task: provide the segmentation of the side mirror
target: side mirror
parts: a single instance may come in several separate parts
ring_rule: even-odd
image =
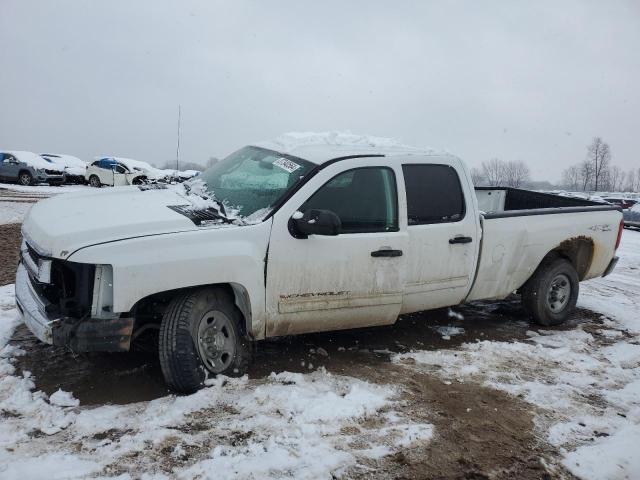
[[[289,231],[295,238],[304,239],[311,235],[337,236],[341,231],[341,220],[335,213],[329,210],[324,210],[312,209],[302,214],[298,212],[292,216],[288,223]]]

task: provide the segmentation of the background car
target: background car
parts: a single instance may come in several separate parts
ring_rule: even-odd
[[[16,182],[22,185],[29,185],[37,183],[48,183],[51,185],[60,185],[65,181],[64,169],[47,161],[40,156],[32,152],[24,151],[2,151],[0,154],[0,177],[3,181]]]
[[[99,187],[103,185],[114,186],[120,186],[142,184],[151,181],[168,181],[170,177],[163,171],[152,166],[146,162],[120,157],[103,157],[98,159],[88,166],[85,175],[86,180],[92,187]]]
[[[65,180],[68,183],[85,184],[85,176],[87,165],[88,163],[74,156],[63,154],[42,153],[41,155],[45,160],[64,168]]]
[[[625,227],[631,227],[640,228],[640,203],[635,203],[632,207],[623,211],[623,218]]]
[[[612,204],[617,205],[623,208],[624,209],[628,209],[630,208],[637,203],[637,201],[632,199],[617,197],[605,197],[604,200]]]

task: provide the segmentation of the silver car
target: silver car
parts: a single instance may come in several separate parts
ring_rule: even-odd
[[[61,169],[54,166],[32,152],[16,151],[5,151],[0,153],[0,181],[16,182],[22,185],[28,185],[40,183],[47,183],[51,185],[60,185],[65,181],[65,176]]]

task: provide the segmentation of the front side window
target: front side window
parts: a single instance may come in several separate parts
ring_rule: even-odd
[[[266,212],[299,183],[306,174],[314,167],[313,163],[291,156],[282,154],[266,149],[255,147],[245,147],[222,160],[198,176],[194,181],[203,181],[207,190],[217,201],[237,210],[240,216],[247,217],[257,212]]]
[[[311,196],[299,209],[303,213],[308,210],[313,209],[330,210],[340,218],[342,225],[341,233],[385,232],[398,230],[397,213],[397,192],[394,172],[388,167],[365,167],[346,171],[339,174],[334,177]]]
[[[453,167],[445,165],[428,164],[430,165],[408,164],[402,167],[404,176],[407,200],[408,226],[415,225],[451,222],[456,222],[462,219],[465,213],[464,197],[458,175]]]

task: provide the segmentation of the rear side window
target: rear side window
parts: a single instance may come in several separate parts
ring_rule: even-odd
[[[408,225],[415,225],[452,222],[460,221],[464,216],[465,212],[464,198],[459,178],[454,168],[447,165],[428,165],[411,164],[402,166],[406,189],[408,217]]]
[[[394,172],[386,167],[363,167],[343,172],[334,177],[311,196],[299,210],[304,212],[310,209],[319,209],[330,210],[337,214],[342,224],[342,233],[388,232],[398,230],[397,213],[397,192]]]

